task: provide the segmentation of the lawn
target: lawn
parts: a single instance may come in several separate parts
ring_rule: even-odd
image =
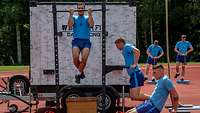
[[[0,71],[28,71],[29,70],[29,66],[0,66]]]

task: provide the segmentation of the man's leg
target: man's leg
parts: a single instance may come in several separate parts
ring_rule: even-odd
[[[146,73],[145,77],[151,78],[149,76],[149,68],[151,64],[147,63],[146,68]]]
[[[87,61],[90,51],[90,49],[88,48],[84,48],[81,52],[81,60],[80,64],[78,68],[81,73],[84,73],[84,71]]]
[[[182,63],[182,71],[181,76],[181,80],[184,80],[185,72],[185,63]]]
[[[137,108],[133,108],[129,110],[125,113],[138,113],[136,109]]]
[[[187,60],[187,56],[183,56],[182,71],[181,78],[181,80],[184,80],[185,72],[185,67]]]
[[[141,87],[137,87],[135,88],[131,88],[130,91],[130,95],[132,100],[140,101],[144,101],[148,99],[149,99],[149,95],[141,93],[140,94]]]
[[[80,57],[80,49],[77,47],[73,47],[72,50],[73,62],[76,68],[78,69],[80,64],[79,55]]]
[[[155,77],[154,76],[154,72],[153,74],[154,70],[153,68],[157,65],[157,60],[155,59],[153,59],[152,70],[152,82],[156,83]]]
[[[176,74],[174,78],[177,78],[180,74],[179,70],[180,62],[178,60],[176,63]]]
[[[80,49],[78,47],[74,47],[73,46],[72,51],[73,62],[76,68],[77,68],[77,74],[75,76],[75,82],[79,84],[80,82],[80,77],[78,75],[81,73],[79,72],[78,71],[79,71],[78,68],[80,64],[79,56],[80,54]]]

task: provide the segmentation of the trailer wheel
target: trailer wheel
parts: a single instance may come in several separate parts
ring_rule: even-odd
[[[9,107],[9,112],[14,113],[16,113],[18,109],[18,106],[15,104],[11,104]]]
[[[16,75],[12,77],[9,81],[9,89],[12,95],[13,94],[22,96],[23,95],[27,95],[29,91],[30,83],[28,79],[29,78],[24,77],[26,76],[20,75]]]
[[[105,96],[105,107],[106,113],[116,113],[116,106],[115,108],[116,102],[116,97],[111,95],[110,93],[106,93]],[[99,93],[96,97],[97,97],[97,107],[99,112],[102,112],[103,108],[103,93]]]
[[[67,107],[66,100],[68,98],[74,98],[83,96],[84,95],[79,92],[80,91],[73,90],[69,91],[65,93],[64,91],[65,94],[61,97],[61,105],[63,109],[64,113],[68,112],[67,111]]]

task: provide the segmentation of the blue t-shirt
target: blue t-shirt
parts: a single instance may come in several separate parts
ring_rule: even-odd
[[[125,44],[123,48],[122,53],[124,57],[125,63],[125,65],[129,67],[130,66],[134,64],[135,59],[134,50],[135,46],[134,46],[131,44],[127,44],[129,43]],[[127,71],[129,75],[133,74],[135,72],[133,71],[138,71],[139,69],[138,64],[135,69],[131,68],[127,68]]]
[[[74,40],[75,38],[82,39],[90,39],[90,27],[88,21],[88,16],[73,16],[74,21],[73,30],[73,36]]]
[[[166,76],[164,76],[158,80],[156,85],[155,89],[150,97],[151,102],[152,102],[159,111],[162,111],[163,106],[164,106],[169,94],[169,92],[173,87],[174,89],[174,86],[172,82],[168,77],[169,76],[164,75]]]
[[[148,47],[147,51],[148,50],[153,57],[159,56],[158,55],[159,51],[161,54],[163,51],[163,49],[158,45],[152,44]]]
[[[188,41],[180,41],[176,43],[175,48],[179,49],[178,50],[181,54],[185,54],[190,47],[192,47],[191,43]]]

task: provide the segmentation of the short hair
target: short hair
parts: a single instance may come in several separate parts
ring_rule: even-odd
[[[181,35],[182,38],[186,38],[188,36],[184,35]]]
[[[153,66],[153,69],[160,69],[164,70],[164,66],[160,64]]]
[[[84,1],[80,1],[78,2],[77,3],[77,7],[80,5],[84,5],[84,9],[85,7],[85,2]]]
[[[154,41],[155,42],[159,42],[156,38]]]
[[[115,40],[115,44],[118,43],[122,42],[123,43],[125,44],[125,40],[121,37],[119,37],[119,38]]]

